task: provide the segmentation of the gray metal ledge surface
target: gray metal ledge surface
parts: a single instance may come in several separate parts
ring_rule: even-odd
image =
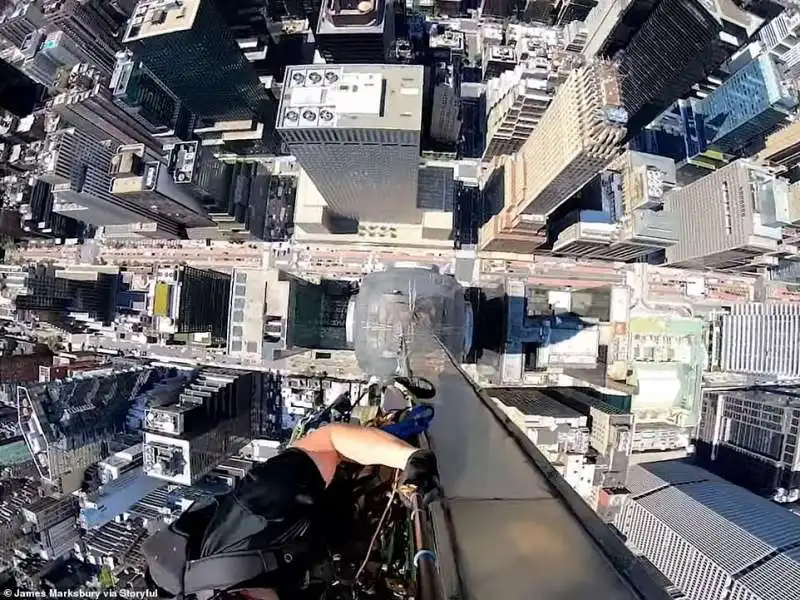
[[[650,578],[624,544],[574,492],[526,437],[512,427],[500,410],[478,391],[449,357],[440,357],[436,370],[422,369],[437,384],[436,415],[429,431],[429,445],[437,453],[445,499],[430,508],[437,549],[443,596],[450,599],[477,600],[610,600],[639,598],[665,600],[670,597]]]

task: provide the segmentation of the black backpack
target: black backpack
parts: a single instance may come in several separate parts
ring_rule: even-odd
[[[148,578],[158,589],[162,596],[182,599],[187,596],[194,596],[201,600],[207,600],[224,591],[252,587],[282,587],[286,582],[285,574],[293,571],[293,562],[310,552],[310,545],[301,539],[270,548],[221,553],[201,558],[200,548],[205,532],[215,513],[218,506],[217,500],[196,501],[172,524],[145,540],[142,548],[148,567]]]

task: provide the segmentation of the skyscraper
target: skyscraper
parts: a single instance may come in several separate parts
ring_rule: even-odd
[[[327,63],[342,64],[362,63],[373,64],[382,64],[388,61],[392,41],[394,37],[394,5],[388,0],[368,0],[362,3],[355,0],[323,0],[315,34],[318,50]]]
[[[800,377],[800,306],[796,304],[782,303],[769,304],[755,303],[733,304],[729,312],[719,314],[712,320],[709,365],[711,369],[777,379]]]
[[[665,210],[673,215],[678,227],[678,243],[668,248],[666,253],[667,263],[678,267],[752,270],[760,264],[768,264],[771,257],[765,255],[777,252],[782,236],[781,226],[788,218],[791,199],[788,183],[777,178],[770,170],[743,159],[734,162],[685,187],[670,191],[665,198]]]
[[[171,334],[182,334],[183,339],[192,334],[202,334],[205,342],[215,345],[224,345],[227,337],[228,309],[232,289],[231,275],[216,271],[199,269],[187,266],[181,266],[171,270],[162,270],[158,279],[151,282],[150,291],[149,312],[156,322],[160,331]]]
[[[795,7],[785,11],[765,25],[757,35],[767,51],[774,59],[785,67],[789,75],[796,76],[800,71],[800,40],[797,35],[800,31],[800,14]]]
[[[673,159],[632,151],[628,151],[615,159],[584,192],[584,201],[595,201],[597,209],[572,211],[562,222],[553,224],[553,229],[559,232],[553,243],[553,251],[558,254],[610,260],[628,261],[662,250],[677,242],[676,225],[671,215],[662,211],[664,194],[675,185],[675,167]]]
[[[26,37],[15,64],[18,69],[35,81],[51,91],[56,89],[59,72],[63,69],[69,70],[75,65],[92,60],[75,41],[66,32],[59,30],[45,34],[45,30],[38,30]]]
[[[44,88],[0,58],[0,107],[5,109],[21,117],[28,115],[41,100],[45,93]]]
[[[20,48],[27,35],[44,26],[44,19],[41,11],[35,2],[28,1],[0,5],[0,39],[4,39],[12,45]]]
[[[610,63],[596,63],[574,71],[563,84],[535,130],[521,150],[525,178],[521,192],[515,198],[517,212],[548,215],[582,187],[603,167],[619,153],[619,144],[624,136],[627,116],[621,105],[618,76],[615,68]]]
[[[111,178],[109,172],[114,148],[75,127],[55,131],[47,136],[38,166],[38,176],[44,181],[53,185],[54,202],[53,211],[97,226],[116,225],[128,225],[138,223],[157,223],[157,237],[180,237],[180,227],[170,219],[122,200],[111,193]]]
[[[416,206],[423,90],[423,68],[419,66],[393,65],[308,65],[288,68],[286,75],[286,85],[279,110],[277,129],[327,204],[327,215],[322,221],[339,218],[386,223],[420,223],[421,215]]]
[[[227,310],[231,289],[231,276],[217,271],[205,270],[185,266],[180,268],[179,282],[180,294],[179,333],[210,332],[213,340],[224,340],[227,334]]]
[[[490,79],[486,85],[487,123],[487,146],[483,158],[487,161],[501,154],[512,154],[518,151],[528,139],[546,111],[555,93],[555,87],[550,78],[551,72],[526,63],[520,63],[514,70],[505,71],[498,77]]]
[[[754,34],[763,20],[740,8],[730,0],[713,0],[707,3],[696,0],[635,0],[628,3],[607,3],[606,8],[611,11],[616,7],[617,13],[606,21],[596,24],[603,27],[602,42],[591,39],[598,35],[590,27],[590,42],[587,46],[587,52],[595,51],[601,55],[616,58],[619,62],[623,102],[629,114],[628,133],[633,135],[659,115],[676,100],[689,94],[693,85],[700,83],[716,69]]]
[[[110,272],[103,272],[101,268],[84,270],[79,268],[59,268],[43,265],[28,268],[24,291],[19,292],[15,299],[16,309],[20,311],[30,311],[37,314],[43,321],[55,320],[60,323],[75,314],[87,315],[91,319],[107,324],[112,322],[116,313],[116,301],[119,284],[118,268],[110,267],[105,268]]]
[[[60,488],[62,492],[68,493],[79,488],[86,468],[109,454],[108,442],[123,430],[127,414],[133,398],[150,376],[151,370],[137,367],[118,370],[109,374],[97,374],[78,376],[68,379],[16,388],[17,406],[22,433],[42,478]]]
[[[112,158],[111,167],[112,177],[110,191],[114,195],[155,213],[170,219],[186,228],[212,226],[213,222],[206,214],[203,204],[183,186],[175,182],[173,176],[169,174],[166,166],[157,159],[148,157],[143,143],[119,147]]]
[[[517,229],[522,230],[523,222],[534,217],[542,218],[551,213],[585,185],[619,153],[619,146],[625,135],[626,112],[621,106],[617,71],[611,63],[595,62],[573,71],[561,87],[536,128],[515,158],[506,164],[505,168],[509,173],[505,193],[505,205],[500,214],[492,218],[482,229],[480,245],[484,250],[495,244],[498,250],[503,245],[494,243],[499,235],[514,234]]]
[[[631,466],[628,479],[629,497],[614,523],[630,545],[645,555],[686,597],[705,600],[792,600],[800,587],[800,519],[789,511],[734,485],[723,481],[703,469],[676,460]]]
[[[179,142],[164,147],[167,170],[175,183],[197,197],[202,198],[205,205],[212,211],[223,206],[227,208],[227,204],[232,185],[232,167],[215,157],[212,148],[204,147],[197,141]]]
[[[800,497],[800,393],[800,388],[771,387],[763,389],[749,389],[705,392],[695,444],[695,459],[699,465],[723,477],[760,495],[777,497],[779,501]]]
[[[671,158],[676,162],[676,176],[679,183],[686,185],[729,163],[735,157],[723,153],[708,146],[702,125],[702,118],[697,113],[698,100],[693,98],[686,100],[679,100],[642,130],[629,143],[634,150]]]
[[[114,101],[147,129],[153,137],[175,141],[176,138],[187,139],[194,118],[173,93],[152,75],[141,61],[136,60],[130,52],[124,51],[117,54],[117,62],[110,83],[111,91]]]
[[[43,0],[36,3],[41,10],[44,22],[48,31],[61,30],[75,41],[92,64],[104,71],[109,76],[115,63],[115,54],[120,48],[118,30],[125,20],[125,15],[110,6],[110,3],[99,0]]]
[[[24,519],[36,532],[38,550],[50,559],[55,559],[69,555],[73,548],[75,543],[79,541],[79,534],[76,524],[76,516],[78,512],[78,506],[77,499],[72,495],[57,498],[46,496],[41,498],[23,508],[22,513]]]
[[[144,65],[193,112],[202,118],[212,120],[247,118],[259,112],[267,97],[265,88],[259,81],[251,64],[247,61],[217,9],[213,0],[140,0],[122,41]]]
[[[249,441],[251,430],[251,410],[254,403],[261,402],[264,374],[209,368],[204,368],[193,377],[174,402],[149,408],[145,416],[144,457],[144,470],[147,475],[182,485],[191,485],[241,448]]]
[[[760,141],[763,135],[770,132],[790,115],[796,104],[788,89],[784,86],[781,74],[769,55],[761,55],[736,72],[711,94],[698,102],[695,112],[699,120],[701,141],[719,151],[732,152],[752,141]]]
[[[460,75],[458,67],[454,70],[453,65],[442,62],[434,65],[434,78],[430,133],[432,140],[449,144],[455,144],[460,137],[461,121],[459,117],[460,107]]]
[[[47,107],[62,117],[65,122],[100,140],[112,139],[119,144],[144,144],[153,152],[161,153],[161,144],[151,136],[151,130],[115,103],[109,90],[107,77],[94,67],[87,64],[79,64],[68,70],[61,70],[56,82],[61,91],[47,102]]]
[[[556,0],[554,4],[555,22],[560,25],[566,25],[575,21],[585,21],[591,10],[598,4],[596,0]]]

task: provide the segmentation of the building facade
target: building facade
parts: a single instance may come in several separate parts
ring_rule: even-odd
[[[187,228],[212,226],[213,222],[207,215],[204,206],[195,195],[191,194],[188,189],[175,181],[175,177],[169,173],[166,165],[147,153],[143,144],[133,144],[120,146],[112,158],[110,167],[113,178],[110,187],[112,194],[133,204],[139,205],[143,209],[152,211]]]
[[[790,512],[735,485],[722,481],[703,469],[676,460],[631,466],[628,485],[630,494],[614,523],[629,544],[640,552],[687,597],[708,600],[790,600],[800,588],[800,519]]]
[[[176,142],[177,138],[187,139],[192,128],[194,117],[170,90],[154,77],[141,61],[136,60],[130,51],[121,51],[117,56],[117,62],[110,81],[110,88],[114,102],[144,126],[153,137]]]
[[[115,225],[127,225],[137,223],[156,223],[164,232],[166,237],[179,237],[178,229],[172,220],[123,201],[111,193],[110,167],[114,149],[83,131],[74,127],[55,131],[48,135],[40,155],[37,174],[42,181],[51,184],[54,197],[53,212],[98,226]]]
[[[92,64],[100,68],[109,75],[115,62],[114,56],[120,48],[118,30],[125,22],[128,15],[105,2],[82,2],[78,0],[47,0],[36,3],[42,11],[44,23],[48,31],[62,30],[75,41]]]
[[[460,76],[457,69],[453,65],[442,62],[435,65],[434,70],[434,79],[430,134],[433,140],[448,144],[454,144],[459,140],[461,127],[460,110]]]
[[[512,154],[521,148],[543,116],[552,99],[555,89],[553,82],[548,79],[549,70],[526,63],[518,65],[512,70],[505,71],[499,76],[488,81],[486,87],[487,119],[487,144],[483,159],[488,160],[500,154]]]
[[[562,223],[553,227],[559,231],[553,245],[553,251],[558,254],[608,260],[629,261],[663,250],[677,242],[676,225],[672,216],[662,210],[665,193],[675,186],[675,162],[669,158],[632,151],[627,151],[611,163],[587,189],[585,197],[591,196],[601,208],[594,210],[581,210],[570,213]]]
[[[622,106],[616,69],[610,63],[595,63],[572,73],[563,84],[535,130],[521,150],[525,176],[522,189],[513,190],[516,209],[519,213],[548,215],[582,187],[604,166],[619,153],[619,144],[624,137],[627,116]]]
[[[105,273],[102,268],[84,270],[80,268],[58,268],[41,264],[27,270],[25,287],[13,300],[18,311],[29,311],[37,315],[42,321],[60,323],[68,320],[74,315],[81,315],[105,324],[111,323],[116,315],[116,302],[120,281],[118,267],[108,267]]]
[[[179,312],[177,319],[177,333],[210,333],[212,340],[222,343],[227,336],[228,304],[232,289],[232,279],[230,275],[216,271],[198,269],[187,266],[179,268],[178,279]]]
[[[760,495],[771,497],[779,502],[791,502],[800,498],[800,450],[798,428],[800,424],[800,388],[771,388],[722,391],[707,391],[704,396],[700,422],[695,443],[697,464],[727,479]]]
[[[108,373],[77,376],[70,379],[16,388],[16,397],[19,421],[23,435],[42,479],[52,484],[66,494],[80,487],[86,468],[108,455],[109,441],[123,431],[127,414],[133,399],[150,376],[152,370],[135,367]]]
[[[716,150],[727,153],[740,149],[751,141],[757,141],[774,129],[790,115],[796,103],[783,83],[781,74],[770,55],[761,55],[739,70],[708,96],[697,103],[696,113],[700,121],[702,141]]]
[[[111,139],[120,144],[141,143],[157,154],[161,151],[161,144],[152,137],[150,130],[115,103],[109,90],[106,76],[93,66],[85,63],[74,66],[69,72],[59,72],[58,82],[59,88],[63,91],[49,99],[46,107],[62,117],[66,124],[76,127],[100,140]]]
[[[800,12],[794,7],[788,9],[766,24],[760,31],[758,36],[770,56],[785,67],[789,75],[796,76],[800,71],[800,22]]]

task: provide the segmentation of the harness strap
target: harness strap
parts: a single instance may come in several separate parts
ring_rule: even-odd
[[[266,550],[251,550],[223,553],[188,561],[185,568],[183,580],[183,594],[193,594],[206,590],[224,590],[246,582],[257,577],[275,572],[288,565],[310,550],[310,545],[306,543],[290,543],[274,549]]]

